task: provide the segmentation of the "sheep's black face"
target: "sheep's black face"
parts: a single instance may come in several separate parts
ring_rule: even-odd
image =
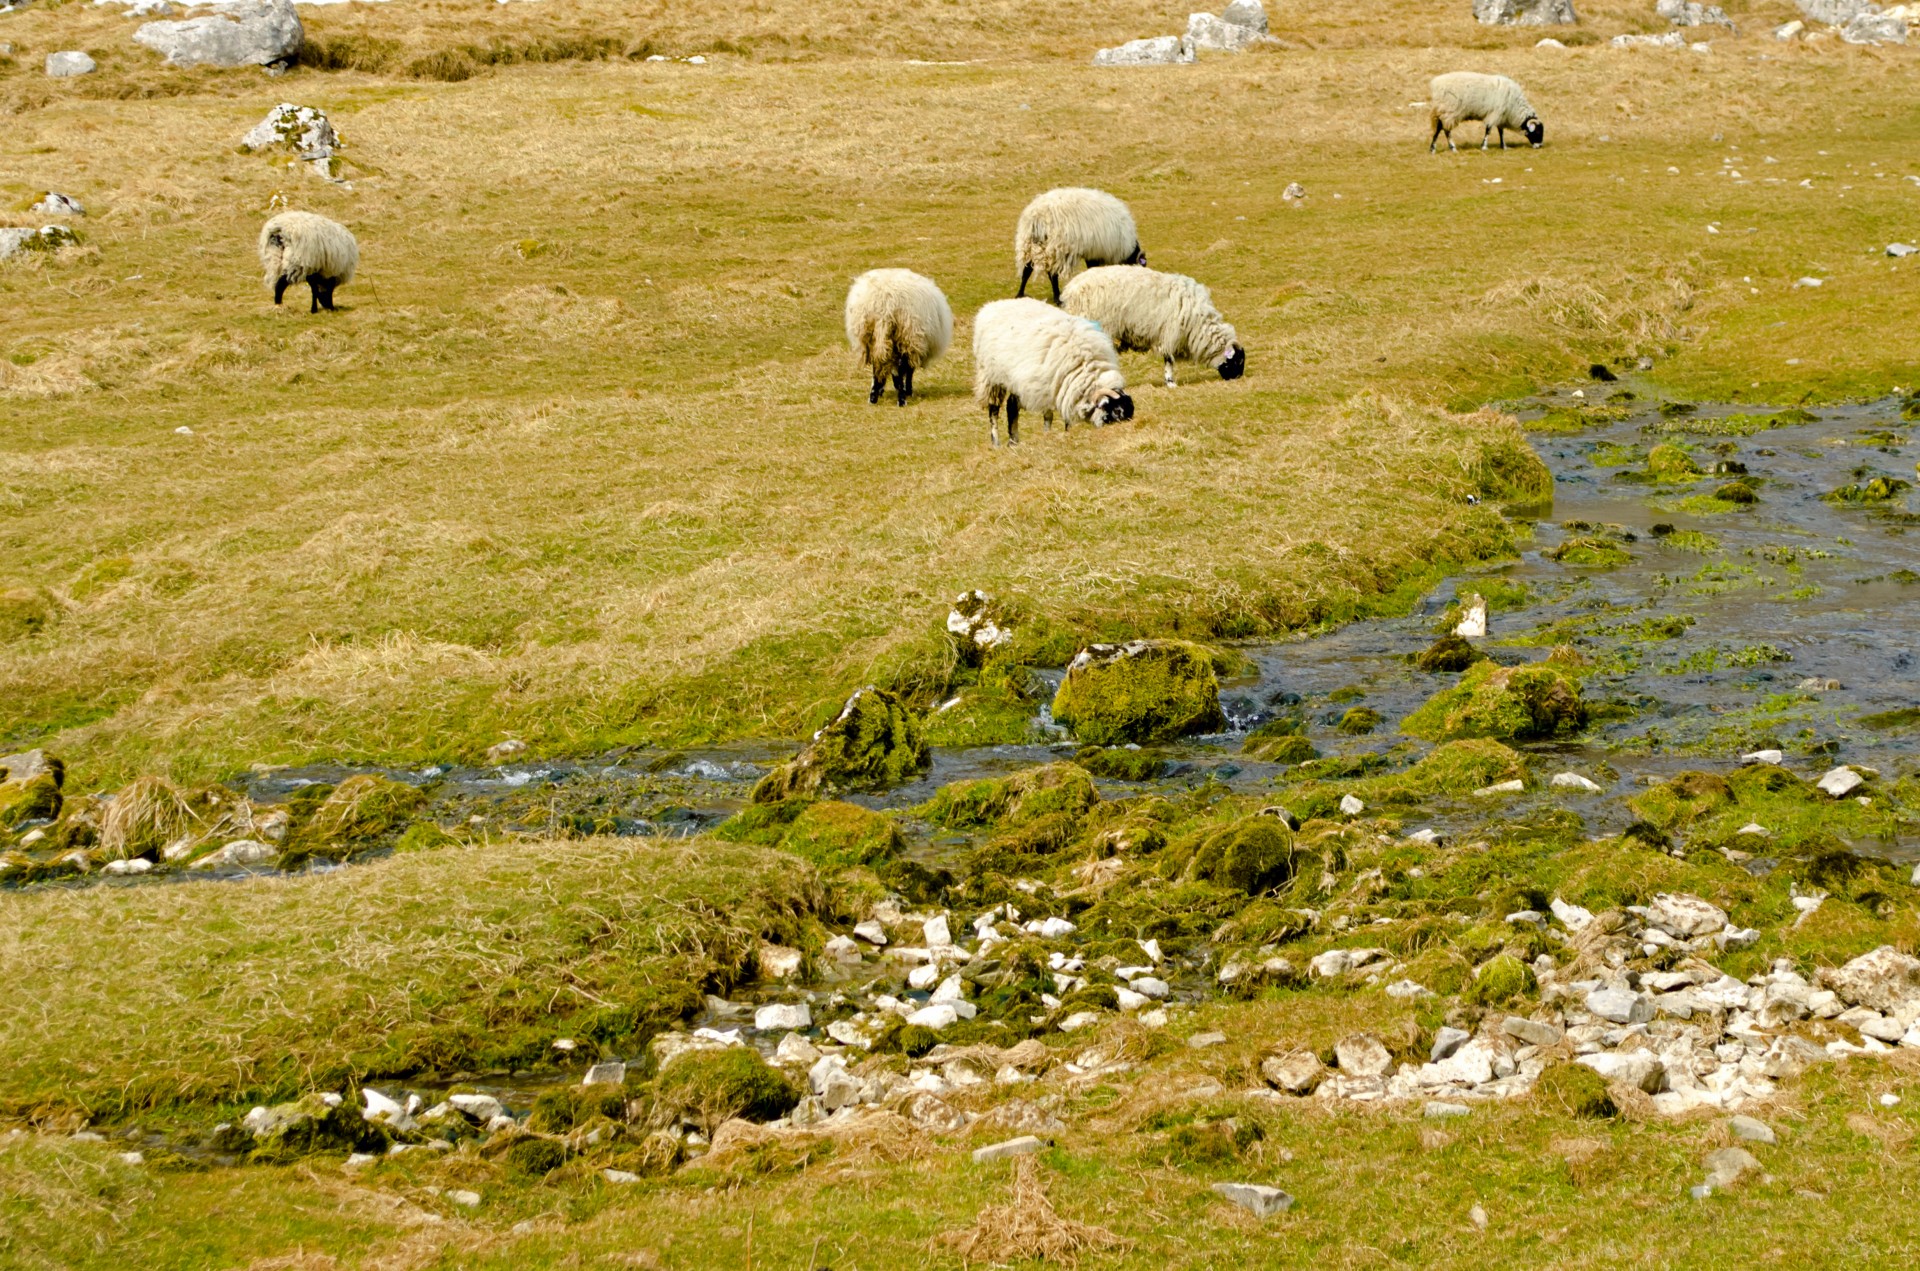
[[[1217,370],[1223,380],[1234,380],[1243,375],[1245,367],[1245,356],[1244,349],[1236,344],[1232,348],[1228,357],[1219,364]]]
[[[1143,248],[1137,242],[1132,255],[1122,262],[1124,264],[1142,266],[1147,265],[1147,258]]]
[[[1523,131],[1528,141],[1533,148],[1540,148],[1544,141],[1544,128],[1540,120],[1536,117],[1527,120],[1523,126]]]
[[[1132,400],[1126,393],[1122,392],[1104,397],[1097,403],[1091,414],[1090,422],[1098,426],[1132,419],[1134,412],[1134,405]]]

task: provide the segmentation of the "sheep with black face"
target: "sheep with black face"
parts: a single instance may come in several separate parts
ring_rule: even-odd
[[[259,258],[265,271],[265,282],[273,288],[275,305],[280,304],[287,288],[304,280],[309,285],[311,296],[310,314],[323,308],[333,311],[335,289],[351,280],[358,263],[359,251],[354,235],[343,225],[316,214],[289,210],[270,219],[263,228],[258,243]]]
[[[946,297],[932,280],[907,269],[875,269],[858,276],[850,288],[845,305],[845,327],[849,343],[873,377],[869,403],[878,404],[890,375],[900,407],[913,392],[914,371],[940,357],[952,343],[953,316]]]
[[[1021,408],[1040,410],[1048,426],[1057,412],[1068,430],[1077,419],[1097,426],[1132,418],[1134,410],[1112,341],[1093,323],[1032,299],[1019,298],[992,302],[981,308],[974,322],[975,395],[990,415],[989,441],[996,446],[1000,409],[1006,406],[1008,444],[1018,444],[1018,421]]]
[[[1016,266],[1021,272],[1017,296],[1021,298],[1036,268],[1048,278],[1056,305],[1060,302],[1062,282],[1087,267],[1116,264],[1146,265],[1146,259],[1131,212],[1119,199],[1098,189],[1067,187],[1050,190],[1032,200],[1018,219],[1015,238]]]
[[[1213,303],[1209,290],[1191,277],[1138,267],[1113,266],[1093,268],[1073,279],[1063,291],[1062,304],[1068,312],[1096,322],[1121,351],[1153,351],[1163,359],[1167,387],[1175,387],[1175,358],[1197,361],[1213,367],[1225,381],[1239,378],[1245,370],[1245,355],[1233,327],[1226,323]]]
[[[1482,150],[1487,149],[1490,138],[1497,132],[1504,151],[1506,130],[1521,131],[1533,148],[1540,148],[1544,141],[1544,127],[1517,82],[1508,77],[1474,72],[1451,72],[1432,78],[1429,96],[1432,130],[1429,152],[1435,152],[1439,138],[1444,134],[1452,151],[1456,149],[1450,133],[1463,122],[1477,120],[1483,123]]]

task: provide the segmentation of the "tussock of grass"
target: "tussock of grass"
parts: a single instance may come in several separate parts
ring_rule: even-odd
[[[1074,1266],[1082,1254],[1127,1248],[1129,1243],[1109,1230],[1060,1216],[1046,1193],[1037,1159],[1031,1155],[1015,1158],[1011,1201],[982,1209],[972,1227],[942,1235],[942,1242],[957,1252],[963,1262],[1005,1263],[1017,1260],[1034,1259]]]
[[[822,900],[814,872],[800,860],[762,849],[714,842],[591,841],[473,848],[452,872],[436,853],[399,856],[356,867],[349,875],[264,877],[229,884],[0,894],[0,974],[37,985],[29,1006],[0,1015],[0,1115],[47,1115],[68,1110],[106,1117],[146,1107],[273,1101],[310,1088],[337,1089],[363,1077],[525,1066],[549,1061],[560,1036],[639,1049],[651,1032],[699,1005],[702,987],[722,991],[748,970],[761,936],[796,943]]]

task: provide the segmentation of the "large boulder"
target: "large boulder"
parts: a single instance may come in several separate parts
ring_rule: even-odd
[[[1193,50],[1239,52],[1254,44],[1271,40],[1254,26],[1241,24],[1209,13],[1195,13],[1190,15],[1184,43]]]
[[[37,228],[0,228],[0,260],[19,252],[40,251],[50,253],[79,240],[73,230],[61,225],[47,225]],[[46,604],[33,590],[0,592],[0,630],[13,634],[32,634],[44,625]]]
[[[1578,18],[1571,0],[1473,0],[1474,17],[1483,24],[1544,26],[1576,24]]]
[[[1136,640],[1123,645],[1095,644],[1074,657],[1051,705],[1053,718],[1083,742],[1094,745],[1158,742],[1221,728],[1226,722],[1219,703],[1218,681],[1209,651],[1189,642],[1169,640]]]
[[[1853,44],[1907,43],[1909,28],[1907,18],[1896,13],[1862,13],[1849,20],[1841,29],[1840,33],[1844,41]]]
[[[1823,969],[1818,977],[1821,984],[1836,993],[1847,1003],[1882,1011],[1897,1010],[1907,1002],[1920,1002],[1920,959],[1902,953],[1889,944],[1846,962],[1842,967]]]
[[[1095,65],[1112,66],[1192,63],[1195,59],[1194,48],[1179,36],[1168,35],[1153,38],[1133,40],[1117,47],[1098,50],[1092,59]]]
[[[1732,29],[1735,25],[1722,8],[1699,3],[1695,0],[1657,0],[1656,15],[1666,19],[1675,27],[1694,27],[1706,25],[1721,25]]]
[[[304,39],[302,25],[291,0],[260,0],[256,3],[241,3],[214,15],[179,21],[148,22],[134,31],[134,41],[162,53],[169,64],[180,66],[207,65],[228,68],[251,65],[268,66],[289,64],[297,55]]]
[[[1264,35],[1269,29],[1269,23],[1261,0],[1232,0],[1221,13],[1221,17],[1228,22],[1250,28]]]
[[[1859,16],[1881,13],[1881,6],[1871,0],[1797,0],[1800,12],[1808,19],[1832,25],[1843,26]]]
[[[792,760],[767,774],[753,787],[752,802],[766,803],[833,790],[875,789],[901,784],[917,777],[931,767],[931,756],[917,718],[906,705],[888,691],[870,685],[853,693],[834,720],[815,733],[808,745]]]
[[[1464,674],[1456,687],[1437,694],[1404,719],[1402,727],[1408,734],[1437,742],[1480,737],[1531,740],[1570,734],[1584,726],[1588,714],[1576,682],[1556,668],[1542,663],[1506,668],[1489,661],[1476,664]]]

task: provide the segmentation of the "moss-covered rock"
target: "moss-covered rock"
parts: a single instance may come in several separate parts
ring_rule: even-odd
[[[602,1117],[622,1121],[625,1117],[627,1097],[624,1087],[602,1084],[590,1085],[568,1085],[546,1090],[536,1097],[527,1121],[528,1128],[541,1133],[562,1134],[588,1121]]]
[[[1362,705],[1351,708],[1343,714],[1336,727],[1339,732],[1346,735],[1357,736],[1370,734],[1384,722],[1384,716],[1378,711]]]
[[[1902,479],[1885,476],[1879,476],[1842,487],[1824,496],[1827,502],[1839,504],[1872,504],[1883,503],[1896,499],[1912,488],[1911,483]]]
[[[1629,800],[1627,805],[1637,816],[1663,830],[1671,830],[1683,827],[1733,802],[1736,794],[1728,781],[1714,774],[1689,770]]]
[[[957,830],[996,825],[1011,828],[1057,813],[1079,818],[1101,801],[1091,775],[1077,764],[1054,763],[1022,771],[1005,778],[989,778],[946,785],[916,812],[936,824]]]
[[[1750,485],[1742,481],[1733,481],[1722,485],[1713,492],[1713,498],[1726,503],[1738,505],[1750,505],[1758,502],[1758,494]]]
[[[1480,497],[1503,504],[1521,507],[1551,506],[1554,480],[1551,470],[1517,431],[1508,435],[1487,437],[1482,443],[1476,457],[1472,474]]]
[[[1285,885],[1293,876],[1296,860],[1294,834],[1278,817],[1251,816],[1192,835],[1169,849],[1169,864],[1182,878],[1215,883],[1252,896]]]
[[[1263,736],[1251,735],[1243,742],[1242,753],[1255,760],[1274,763],[1295,764],[1310,761],[1319,758],[1319,752],[1306,736],[1296,733]]]
[[[828,870],[855,865],[880,866],[899,858],[906,844],[896,822],[886,815],[846,802],[826,801],[809,804],[793,821],[777,846],[803,857]]]
[[[1532,1097],[1551,1111],[1583,1118],[1612,1118],[1619,1111],[1609,1092],[1605,1079],[1593,1069],[1578,1063],[1558,1061],[1548,1065],[1537,1079]]]
[[[1533,970],[1518,958],[1508,954],[1499,954],[1478,967],[1463,996],[1468,1003],[1476,1005],[1502,1005],[1537,990],[1537,979]]]
[[[819,730],[797,757],[767,774],[753,787],[752,802],[765,803],[830,791],[878,789],[910,782],[931,767],[931,756],[918,719],[905,703],[885,690],[868,685],[851,695],[835,719]]]
[[[52,772],[43,772],[26,780],[0,782],[0,827],[13,828],[34,820],[52,819],[59,816],[63,804],[59,781]]]
[[[940,1036],[933,1030],[921,1025],[908,1024],[903,1019],[895,1018],[874,1040],[872,1048],[875,1053],[889,1054],[894,1053],[903,1054],[911,1058],[920,1058],[940,1043]]]
[[[361,774],[343,780],[288,836],[286,856],[289,860],[310,856],[344,860],[393,841],[428,796],[420,788],[373,774]]]
[[[565,1146],[557,1140],[528,1135],[516,1141],[504,1153],[502,1159],[509,1174],[525,1180],[539,1180],[562,1166],[568,1157]]]
[[[1152,751],[1126,747],[1087,747],[1076,753],[1074,761],[1096,776],[1112,780],[1139,782],[1149,781],[1161,776],[1166,767],[1166,759]]]
[[[366,1120],[348,1100],[332,1106],[318,1094],[310,1094],[297,1101],[275,1106],[250,1115],[247,1126],[253,1133],[255,1160],[280,1162],[319,1152],[360,1150],[365,1147],[384,1146],[385,1133]]]
[[[792,1109],[802,1096],[800,1091],[753,1050],[744,1046],[684,1052],[666,1064],[655,1083],[656,1105],[696,1119],[711,1129],[734,1116],[762,1122],[777,1119]]]
[[[1565,565],[1593,568],[1616,568],[1630,563],[1633,559],[1630,553],[1617,542],[1607,538],[1590,536],[1577,536],[1568,539],[1545,553],[1548,558]]]
[[[1099,745],[1158,742],[1224,727],[1213,655],[1205,648],[1188,642],[1169,640],[1141,640],[1122,645],[1094,645],[1081,652],[1070,665],[1052,703],[1053,718],[1084,743]]]
[[[1527,780],[1528,772],[1525,756],[1501,743],[1485,737],[1447,742],[1435,748],[1398,778],[1411,792],[1421,795],[1465,793],[1514,779]]]
[[[1415,657],[1415,668],[1428,673],[1457,673],[1465,670],[1478,661],[1485,660],[1486,655],[1465,638],[1448,632]]]
[[[1401,729],[1411,735],[1437,741],[1467,738],[1507,738],[1533,740],[1576,733],[1586,723],[1587,711],[1576,682],[1557,668],[1539,664],[1506,668],[1487,661],[1470,668],[1455,687],[1441,691],[1404,719]]]
[[[1648,455],[1646,464],[1648,473],[1658,481],[1689,481],[1701,475],[1701,469],[1683,449],[1670,443],[1653,446]]]

